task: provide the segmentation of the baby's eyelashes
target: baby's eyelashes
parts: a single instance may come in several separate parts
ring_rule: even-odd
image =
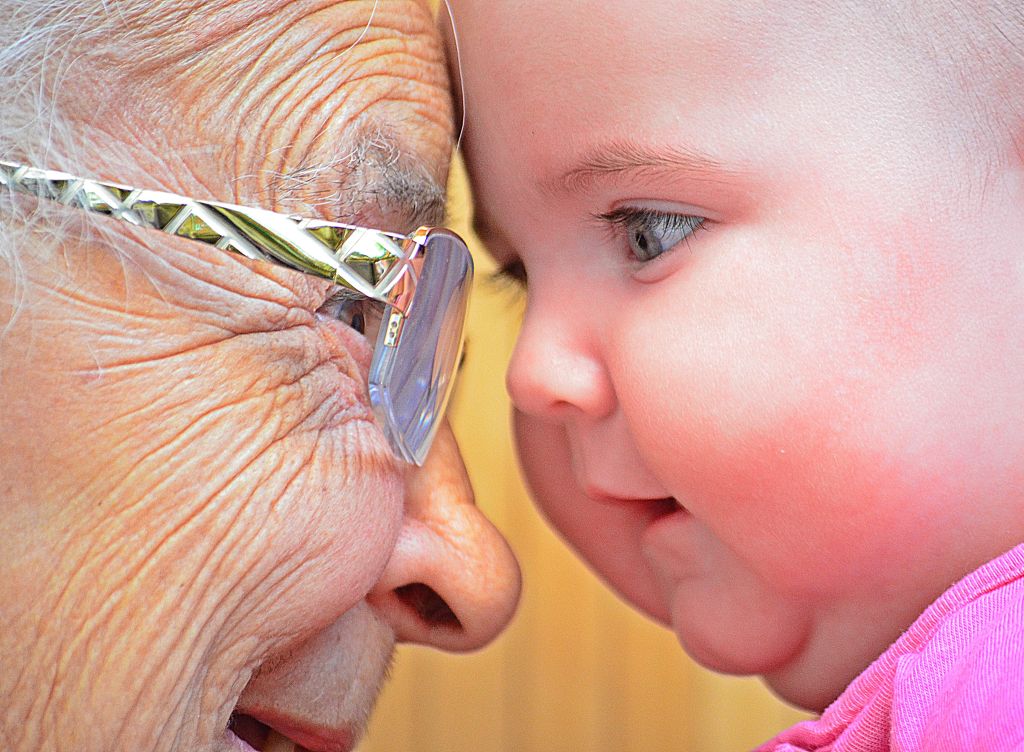
[[[645,208],[624,207],[596,217],[612,227],[623,236],[632,257],[641,262],[651,261],[683,244],[688,244],[691,237],[696,231],[707,228],[707,218],[698,215],[670,212]]]
[[[514,287],[520,289],[525,289],[527,285],[527,274],[525,265],[521,259],[515,258],[505,263],[495,272],[490,277],[490,282],[496,286],[502,288]]]

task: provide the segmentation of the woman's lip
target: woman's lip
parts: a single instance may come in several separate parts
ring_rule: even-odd
[[[232,752],[259,752],[239,737],[231,729],[226,729],[224,737],[228,749]]]
[[[284,715],[271,710],[246,710],[247,714],[278,732],[309,752],[351,752],[357,740],[357,735],[351,726],[331,728],[321,726]]]

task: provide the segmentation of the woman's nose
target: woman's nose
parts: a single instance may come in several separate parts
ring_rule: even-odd
[[[519,566],[506,541],[475,505],[473,493],[454,437],[447,423],[439,431],[424,466],[410,469],[406,481],[405,520],[394,551],[381,579],[368,596],[369,602],[394,628],[399,639],[455,651],[478,649],[495,637],[509,622],[518,601],[521,583]]]
[[[574,409],[592,418],[606,417],[615,410],[614,391],[603,362],[587,336],[587,330],[571,323],[572,316],[560,316],[550,311],[541,312],[533,306],[527,313],[506,376],[506,386],[516,408],[529,415],[548,420],[558,420]]]

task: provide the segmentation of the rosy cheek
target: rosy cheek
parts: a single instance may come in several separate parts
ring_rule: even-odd
[[[885,586],[901,561],[922,553],[905,544],[929,538],[931,522],[911,512],[913,499],[930,493],[930,480],[912,472],[897,448],[879,440],[892,416],[879,415],[876,383],[848,379],[846,368],[829,369],[827,359],[819,359],[817,368],[790,375],[794,362],[771,362],[770,354],[751,347],[764,375],[753,378],[747,363],[731,368],[728,362],[690,356],[681,361],[666,358],[646,374],[655,387],[619,391],[645,459],[674,495],[710,530],[715,544],[769,581],[796,594],[840,588],[849,590]],[[843,562],[822,576],[821,562]]]
[[[713,280],[702,294],[673,292],[676,300],[704,300],[691,314],[661,293],[640,304],[632,326],[651,320],[655,304],[674,325],[645,339],[625,336],[615,339],[616,360],[611,364],[619,398],[635,438],[652,470],[713,534],[718,543],[767,577],[782,579],[796,589],[816,587],[813,565],[844,550],[865,568],[873,557],[891,553],[893,538],[885,532],[897,470],[890,468],[859,418],[872,413],[875,384],[863,372],[855,352],[845,352],[835,344],[849,338],[849,310],[836,301],[831,273],[808,270],[817,299],[787,278],[761,270],[758,281],[731,274],[734,296],[713,292]],[[749,291],[762,290],[763,299]]]
[[[930,227],[923,231],[909,221],[901,221],[880,229],[865,241],[871,246],[869,260],[843,269],[843,288],[857,293],[849,303],[851,335],[848,346],[855,342],[862,348],[862,357],[878,375],[891,379],[900,373],[921,367],[942,343],[962,325],[964,309],[971,310],[984,299],[984,287],[975,291],[964,290],[970,281],[959,278],[960,272],[948,255],[949,236],[935,237],[940,228]]]

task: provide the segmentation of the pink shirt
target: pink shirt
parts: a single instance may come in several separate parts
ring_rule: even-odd
[[[757,752],[981,752],[1024,751],[1024,544],[979,568],[941,595],[881,657],[868,667],[818,719],[799,723],[760,747]]]

